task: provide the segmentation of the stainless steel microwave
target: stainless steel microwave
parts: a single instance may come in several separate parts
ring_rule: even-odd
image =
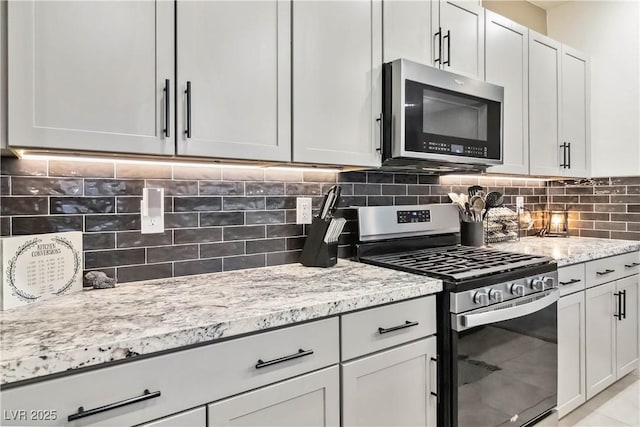
[[[503,164],[503,150],[502,133],[504,91],[502,87],[403,59],[399,59],[383,65],[383,86],[382,145],[383,167],[417,168],[434,171],[483,170],[490,166]]]

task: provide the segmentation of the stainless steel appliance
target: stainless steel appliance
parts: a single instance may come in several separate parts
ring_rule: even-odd
[[[557,403],[557,301],[559,296],[557,266],[550,258],[540,256],[501,251],[485,247],[475,248],[458,245],[457,210],[453,205],[422,205],[418,206],[358,207],[358,225],[360,238],[356,252],[356,260],[375,265],[438,278],[444,282],[444,291],[437,295],[438,325],[438,380],[439,426],[520,426],[531,425],[551,412]]]
[[[503,91],[502,87],[403,59],[399,59],[383,65],[383,141],[382,145],[383,167],[409,167],[436,171],[483,170],[490,166],[503,164],[502,147]]]

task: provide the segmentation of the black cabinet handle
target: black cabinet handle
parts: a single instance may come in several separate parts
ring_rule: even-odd
[[[186,126],[185,133],[187,138],[191,138],[192,134],[191,113],[191,82],[187,80],[185,93],[186,95],[186,122]]]
[[[446,37],[447,41],[447,60],[443,62],[443,65],[448,65],[450,68],[451,64],[450,60],[451,56],[450,49],[451,44],[450,43],[451,39],[450,34],[450,30],[448,30],[447,33],[447,35],[443,37],[443,41]]]
[[[155,398],[160,397],[162,393],[159,391],[151,392],[147,389],[145,389],[142,395],[120,401],[88,410],[84,410],[84,407],[79,407],[77,413],[68,416],[68,421],[71,421],[86,417],[132,404]]]
[[[564,286],[569,285],[580,282],[582,280],[578,279],[570,279],[569,281],[565,282],[560,281],[559,283]]]
[[[616,296],[617,300],[617,313],[614,313],[614,317],[618,319],[618,320],[622,320],[622,292],[616,292],[612,295]]]
[[[419,322],[404,321],[406,322],[404,324],[388,328],[381,328],[383,327],[378,328],[378,330],[379,334],[383,334],[415,326],[419,325]]]
[[[634,262],[630,264],[625,264],[625,268],[632,268],[638,266],[640,266],[640,263],[636,262]]]
[[[559,165],[564,169],[566,169],[568,165],[567,162],[567,143],[565,142],[559,146],[563,148],[563,159],[561,164]]]
[[[620,291],[622,300],[621,306],[622,308],[620,315],[621,314],[622,319],[626,319],[626,290]]]
[[[169,138],[170,136],[170,125],[171,127],[170,120],[170,80],[165,78],[165,86],[163,90],[164,94],[164,119],[165,127],[163,131],[166,137]]]
[[[436,63],[436,64],[441,62],[442,54],[442,31],[440,27],[438,31],[434,35],[434,42],[437,37],[438,39],[438,58],[434,59],[434,63]]]
[[[604,271],[599,271],[595,273],[600,276],[612,273],[613,272],[615,272],[615,270],[607,269]]]
[[[299,349],[297,353],[290,355],[267,361],[266,362],[261,359],[260,358],[254,368],[258,369],[263,368],[269,366],[291,360],[311,355],[315,352],[312,350],[307,350]]]
[[[567,168],[570,169],[571,169],[571,144],[569,141],[567,144],[567,150],[568,154],[567,159]]]

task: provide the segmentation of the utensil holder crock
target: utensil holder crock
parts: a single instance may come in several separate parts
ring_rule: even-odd
[[[484,226],[483,222],[465,222],[461,222],[460,233],[461,245],[466,246],[480,247],[484,245]]]

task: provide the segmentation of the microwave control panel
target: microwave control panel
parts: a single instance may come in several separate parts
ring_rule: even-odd
[[[429,222],[431,221],[431,214],[429,210],[411,210],[409,211],[397,211],[397,223],[400,224],[410,223]]]
[[[473,157],[487,158],[487,148],[483,147],[467,146],[459,144],[453,144],[442,142],[424,141],[424,152],[428,152],[442,154],[454,154]]]

